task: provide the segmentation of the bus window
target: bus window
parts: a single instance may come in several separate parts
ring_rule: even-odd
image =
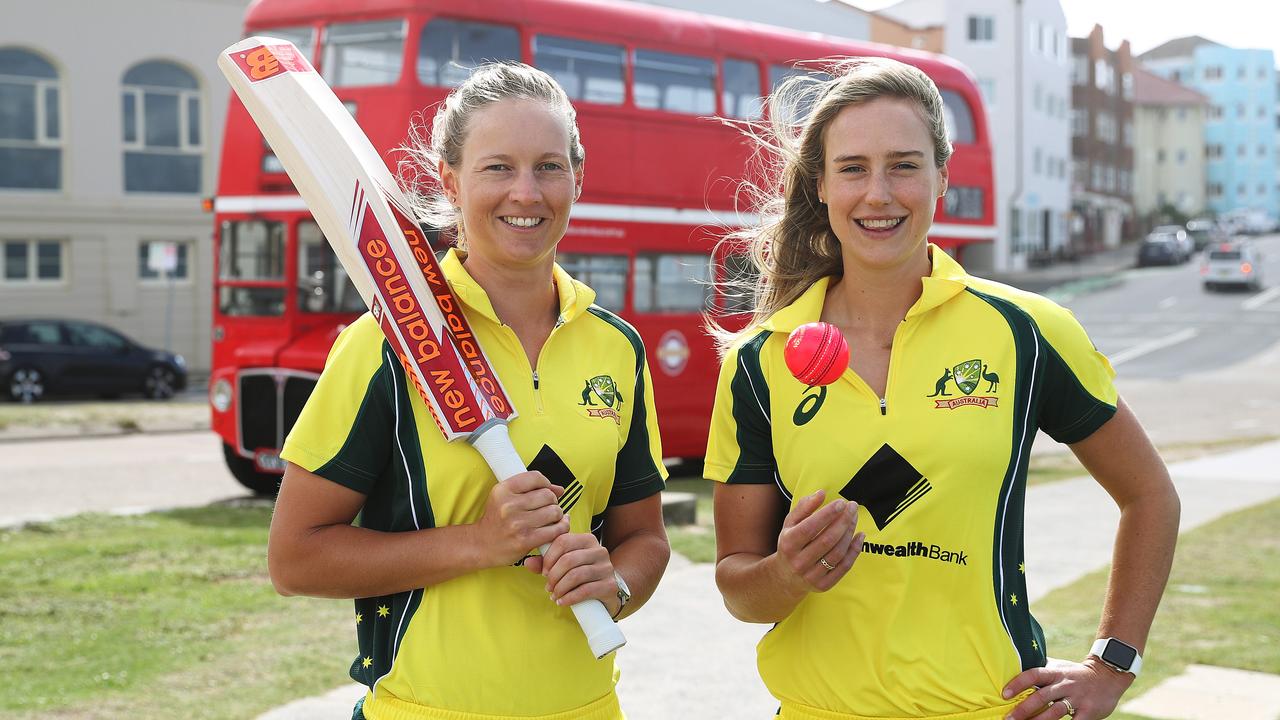
[[[364,312],[365,306],[362,299],[334,254],[317,224],[312,220],[303,220],[298,227],[298,308],[305,313],[343,313]]]
[[[314,38],[314,29],[310,27],[292,27],[288,28],[273,28],[255,32],[256,35],[286,40],[294,44],[297,48],[309,62],[313,62]]]
[[[219,246],[219,281],[261,281],[284,280],[284,224],[279,222],[256,221],[224,221],[221,228]],[[277,316],[284,314],[285,296],[283,287],[238,287],[223,284],[217,289],[220,314],[231,316]]]
[[[456,87],[467,78],[474,67],[486,61],[520,60],[520,38],[516,28],[501,25],[436,18],[427,24],[420,39],[417,63],[417,72],[420,82],[427,86]]]
[[[636,312],[702,312],[707,309],[711,291],[709,272],[710,264],[708,256],[696,254],[650,254],[636,256],[635,264],[633,305]]]
[[[282,222],[250,221],[224,221],[221,228],[219,266],[219,280],[282,280],[284,275],[284,226]]]
[[[398,81],[400,75],[406,24],[401,20],[335,24],[328,27],[324,34],[323,77],[333,87],[392,85]]]
[[[944,106],[944,116],[950,141],[954,143],[971,144],[975,142],[975,132],[973,115],[967,102],[959,93],[951,90],[940,90]]]
[[[715,63],[712,59],[641,49],[636,49],[634,53],[633,93],[636,107],[650,109],[659,109],[674,112],[699,115],[710,115],[715,113]]]
[[[563,269],[576,279],[590,286],[596,293],[595,303],[613,312],[623,312],[628,262],[627,256],[557,253],[557,261]]]
[[[282,316],[285,309],[284,292],[281,288],[243,287],[221,286],[218,293],[220,314],[226,316]]]
[[[760,75],[756,63],[742,60],[726,59],[723,64],[724,81],[723,100],[725,117],[752,120],[756,120],[762,117],[763,100],[760,96]]]
[[[733,283],[721,292],[721,306],[723,311],[729,313],[751,312],[755,305],[754,289],[759,277],[759,272],[748,256],[739,252],[724,255],[722,264],[719,268],[722,282]]]
[[[624,79],[624,49],[619,46],[545,35],[534,37],[534,65],[550,74],[565,90],[571,99],[614,105],[622,104],[625,98]]]
[[[825,82],[834,78],[826,72],[808,70],[801,67],[794,67],[778,65],[774,65],[769,67],[770,85],[770,91],[776,90],[779,85],[788,78],[795,76],[807,76],[819,81]]]
[[[981,219],[985,216],[984,203],[984,191],[982,187],[971,186],[962,186],[952,184],[948,186],[946,195],[944,199],[944,210],[947,215],[954,218]]]
[[[774,91],[786,80],[792,77],[802,76],[810,78],[814,81],[826,82],[832,80],[832,76],[824,72],[807,70],[800,67],[774,65],[769,67],[770,85],[770,92]],[[818,98],[816,94],[808,97],[806,102],[796,108],[795,116],[787,119],[788,123],[798,123],[810,113]]]

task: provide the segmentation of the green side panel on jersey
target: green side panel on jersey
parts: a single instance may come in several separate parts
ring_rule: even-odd
[[[1007,632],[1019,655],[1023,670],[1045,666],[1048,657],[1042,630],[1031,615],[1024,570],[1024,512],[1027,466],[1036,430],[1035,421],[1039,412],[1042,376],[1047,361],[1047,343],[1042,342],[1038,329],[1030,316],[1012,302],[968,288],[968,291],[987,302],[1005,318],[1014,340],[1017,383],[1013,407],[1014,417],[1007,470],[1000,489],[996,512],[995,535],[998,540],[993,546],[993,582],[994,598]]]
[[[739,456],[732,473],[727,478],[727,483],[771,484],[776,482],[776,460],[773,453],[769,390],[761,368],[760,353],[771,332],[763,330],[742,346],[737,353],[737,367],[730,386],[733,400],[733,415],[736,427]]]
[[[614,485],[609,500],[609,506],[626,504],[650,496],[661,489],[661,471],[655,464],[650,449],[651,439],[649,434],[645,379],[645,350],[640,336],[630,325],[614,314],[596,305],[590,305],[586,311],[618,330],[631,344],[636,356],[635,375],[635,386],[632,393],[633,410],[626,443],[618,454],[615,467]],[[658,483],[657,491],[652,487],[654,482]]]

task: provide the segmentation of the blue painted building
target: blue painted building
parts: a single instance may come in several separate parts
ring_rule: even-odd
[[[1206,170],[1206,201],[1209,208],[1219,215],[1237,210],[1261,210],[1274,217],[1280,216],[1280,174],[1277,170],[1280,159],[1277,146],[1277,77],[1272,50],[1231,48],[1197,36],[1171,40],[1137,58],[1152,72],[1185,85],[1207,96],[1209,103],[1205,132]]]

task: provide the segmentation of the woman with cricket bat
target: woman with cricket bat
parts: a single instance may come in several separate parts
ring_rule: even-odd
[[[555,265],[555,254],[582,186],[584,158],[574,111],[562,89],[544,72],[519,64],[482,65],[438,107],[430,131],[415,132],[402,167],[430,181],[431,194],[419,196],[418,218],[437,227],[456,228],[456,245],[440,263],[480,345],[519,413],[509,433],[529,471],[497,483],[481,455],[464,443],[447,443],[369,313],[341,332],[309,401],[285,443],[286,470],[270,532],[269,563],[273,582],[281,593],[354,599],[359,653],[349,673],[370,688],[355,714],[373,720],[525,718],[611,720],[623,718],[614,690],[616,675],[612,654],[596,661],[569,607],[578,601],[597,598],[615,619],[631,615],[650,598],[669,558],[659,496],[665,478],[644,347],[632,326],[593,304],[595,293]]]
[[[747,247],[759,271],[753,322],[742,333],[720,333],[726,353],[717,392],[705,472],[716,486],[717,582],[729,610],[742,621],[775,624],[758,645],[759,671],[787,720],[926,718],[953,720],[1098,719],[1109,715],[1141,666],[1140,656],[1171,565],[1180,504],[1161,459],[1112,383],[1114,371],[1069,312],[1044,298],[972,276],[928,239],[937,201],[946,194],[950,151],[942,100],[931,79],[914,67],[883,58],[836,62],[830,79],[789,79],[770,99],[771,126],[750,131],[776,161],[776,173],[761,185],[762,222],[729,239]],[[1027,459],[1037,428],[1069,447],[1120,507],[1121,518],[1097,645],[1059,649],[1080,662],[1050,660],[1042,631],[1029,611],[1022,538]],[[816,360],[787,354],[796,327],[820,321],[836,327],[852,352],[829,386],[792,377],[787,360],[804,375]]]

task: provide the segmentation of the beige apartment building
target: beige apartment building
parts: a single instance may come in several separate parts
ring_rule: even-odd
[[[153,348],[169,344],[197,373],[210,368],[213,216],[202,209],[202,200],[214,194],[229,89],[214,63],[219,51],[239,38],[247,0],[46,0],[39,2],[0,0],[0,201],[0,317],[62,317],[102,322]],[[153,253],[177,261],[171,273],[154,270]]]
[[[1167,206],[1184,215],[1195,216],[1206,211],[1206,158],[1205,125],[1207,120],[1208,98],[1196,91],[1147,71],[1139,66],[1134,72],[1135,175],[1134,188],[1134,204],[1137,215],[1148,227],[1156,222],[1158,212]]]

